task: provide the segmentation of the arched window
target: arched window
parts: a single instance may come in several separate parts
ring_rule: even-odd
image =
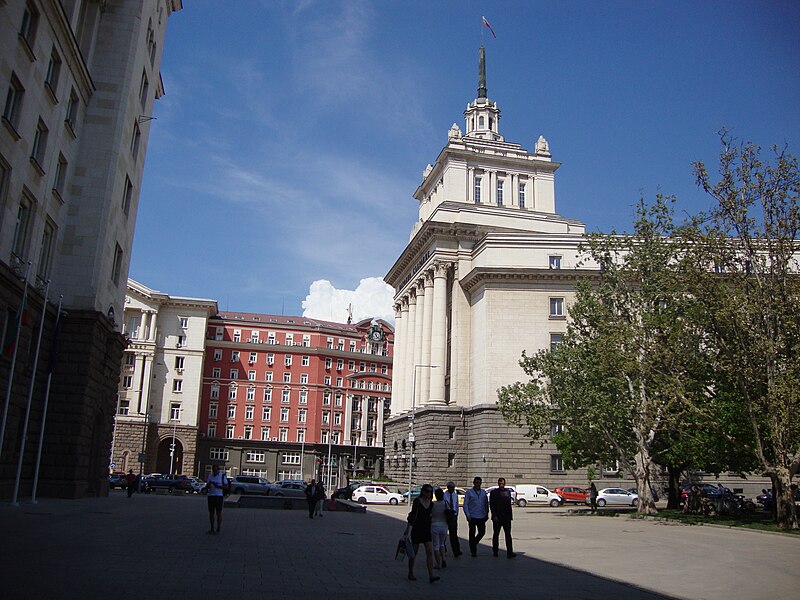
[[[486,126],[485,125],[484,116],[479,116],[478,125],[479,128],[482,129]]]

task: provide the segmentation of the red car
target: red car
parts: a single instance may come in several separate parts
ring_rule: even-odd
[[[587,499],[587,492],[585,489],[573,486],[562,486],[554,489],[553,491],[561,497],[565,503],[586,503]]]

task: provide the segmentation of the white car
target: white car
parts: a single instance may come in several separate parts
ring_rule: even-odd
[[[512,504],[517,504],[517,493],[516,488],[512,486],[506,485],[505,488],[510,491],[511,494]],[[496,489],[500,486],[491,486],[485,490],[488,498],[492,490]]]
[[[600,507],[612,504],[631,506],[637,506],[639,501],[638,495],[626,490],[619,488],[606,488],[598,491],[597,504]]]
[[[545,487],[537,484],[517,484],[516,489],[517,493],[516,502],[519,507],[524,507],[528,504],[548,504],[552,507],[560,506],[563,502],[563,498]]]
[[[376,485],[362,486],[353,491],[352,500],[363,504],[378,503],[385,504],[396,505],[404,501],[404,497],[400,494],[389,492],[385,487]]]

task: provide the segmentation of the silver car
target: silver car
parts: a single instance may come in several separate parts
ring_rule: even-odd
[[[606,488],[598,491],[597,504],[600,507],[613,504],[631,506],[637,506],[639,501],[638,495],[624,489],[618,488]]]
[[[301,497],[305,498],[305,493],[306,485],[304,482],[290,481],[281,481],[272,485],[269,494],[270,496],[283,497]]]
[[[240,475],[230,478],[230,488],[233,494],[253,494],[268,495],[271,487],[270,483],[266,479],[256,476]]]

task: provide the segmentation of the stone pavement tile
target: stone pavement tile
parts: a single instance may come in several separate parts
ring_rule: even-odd
[[[194,599],[238,596],[302,598],[360,594],[378,595],[383,600],[426,594],[472,597],[501,588],[504,596],[523,598],[572,598],[653,600],[694,596],[699,588],[707,598],[758,598],[758,589],[737,580],[737,572],[753,578],[753,569],[743,564],[739,533],[708,528],[667,528],[648,522],[616,518],[571,518],[562,513],[515,512],[514,535],[518,559],[492,558],[487,536],[475,560],[467,555],[449,560],[440,582],[429,585],[423,557],[416,562],[417,582],[406,581],[406,563],[394,560],[395,545],[404,528],[405,507],[370,507],[366,514],[328,512],[323,519],[309,519],[302,510],[224,509],[221,534],[209,536],[206,503],[204,497],[138,496],[128,500],[123,493],[104,498],[75,501],[47,500],[35,507],[0,507],[0,529],[3,533],[3,559],[0,568],[9,598],[72,598],[78,581],[84,598],[170,598],[190,596]],[[779,591],[787,581],[796,584],[795,574],[783,562],[757,557],[775,549],[761,538],[777,538],[777,548],[785,550],[781,536],[759,536],[748,550],[759,568],[764,567]],[[705,560],[711,555],[725,559],[717,567]],[[462,545],[466,548],[466,526],[461,522]],[[33,570],[42,577],[18,577]],[[755,592],[748,596],[736,595],[740,591]],[[720,566],[725,569],[725,577],[718,576]],[[800,546],[792,539],[795,554]]]

